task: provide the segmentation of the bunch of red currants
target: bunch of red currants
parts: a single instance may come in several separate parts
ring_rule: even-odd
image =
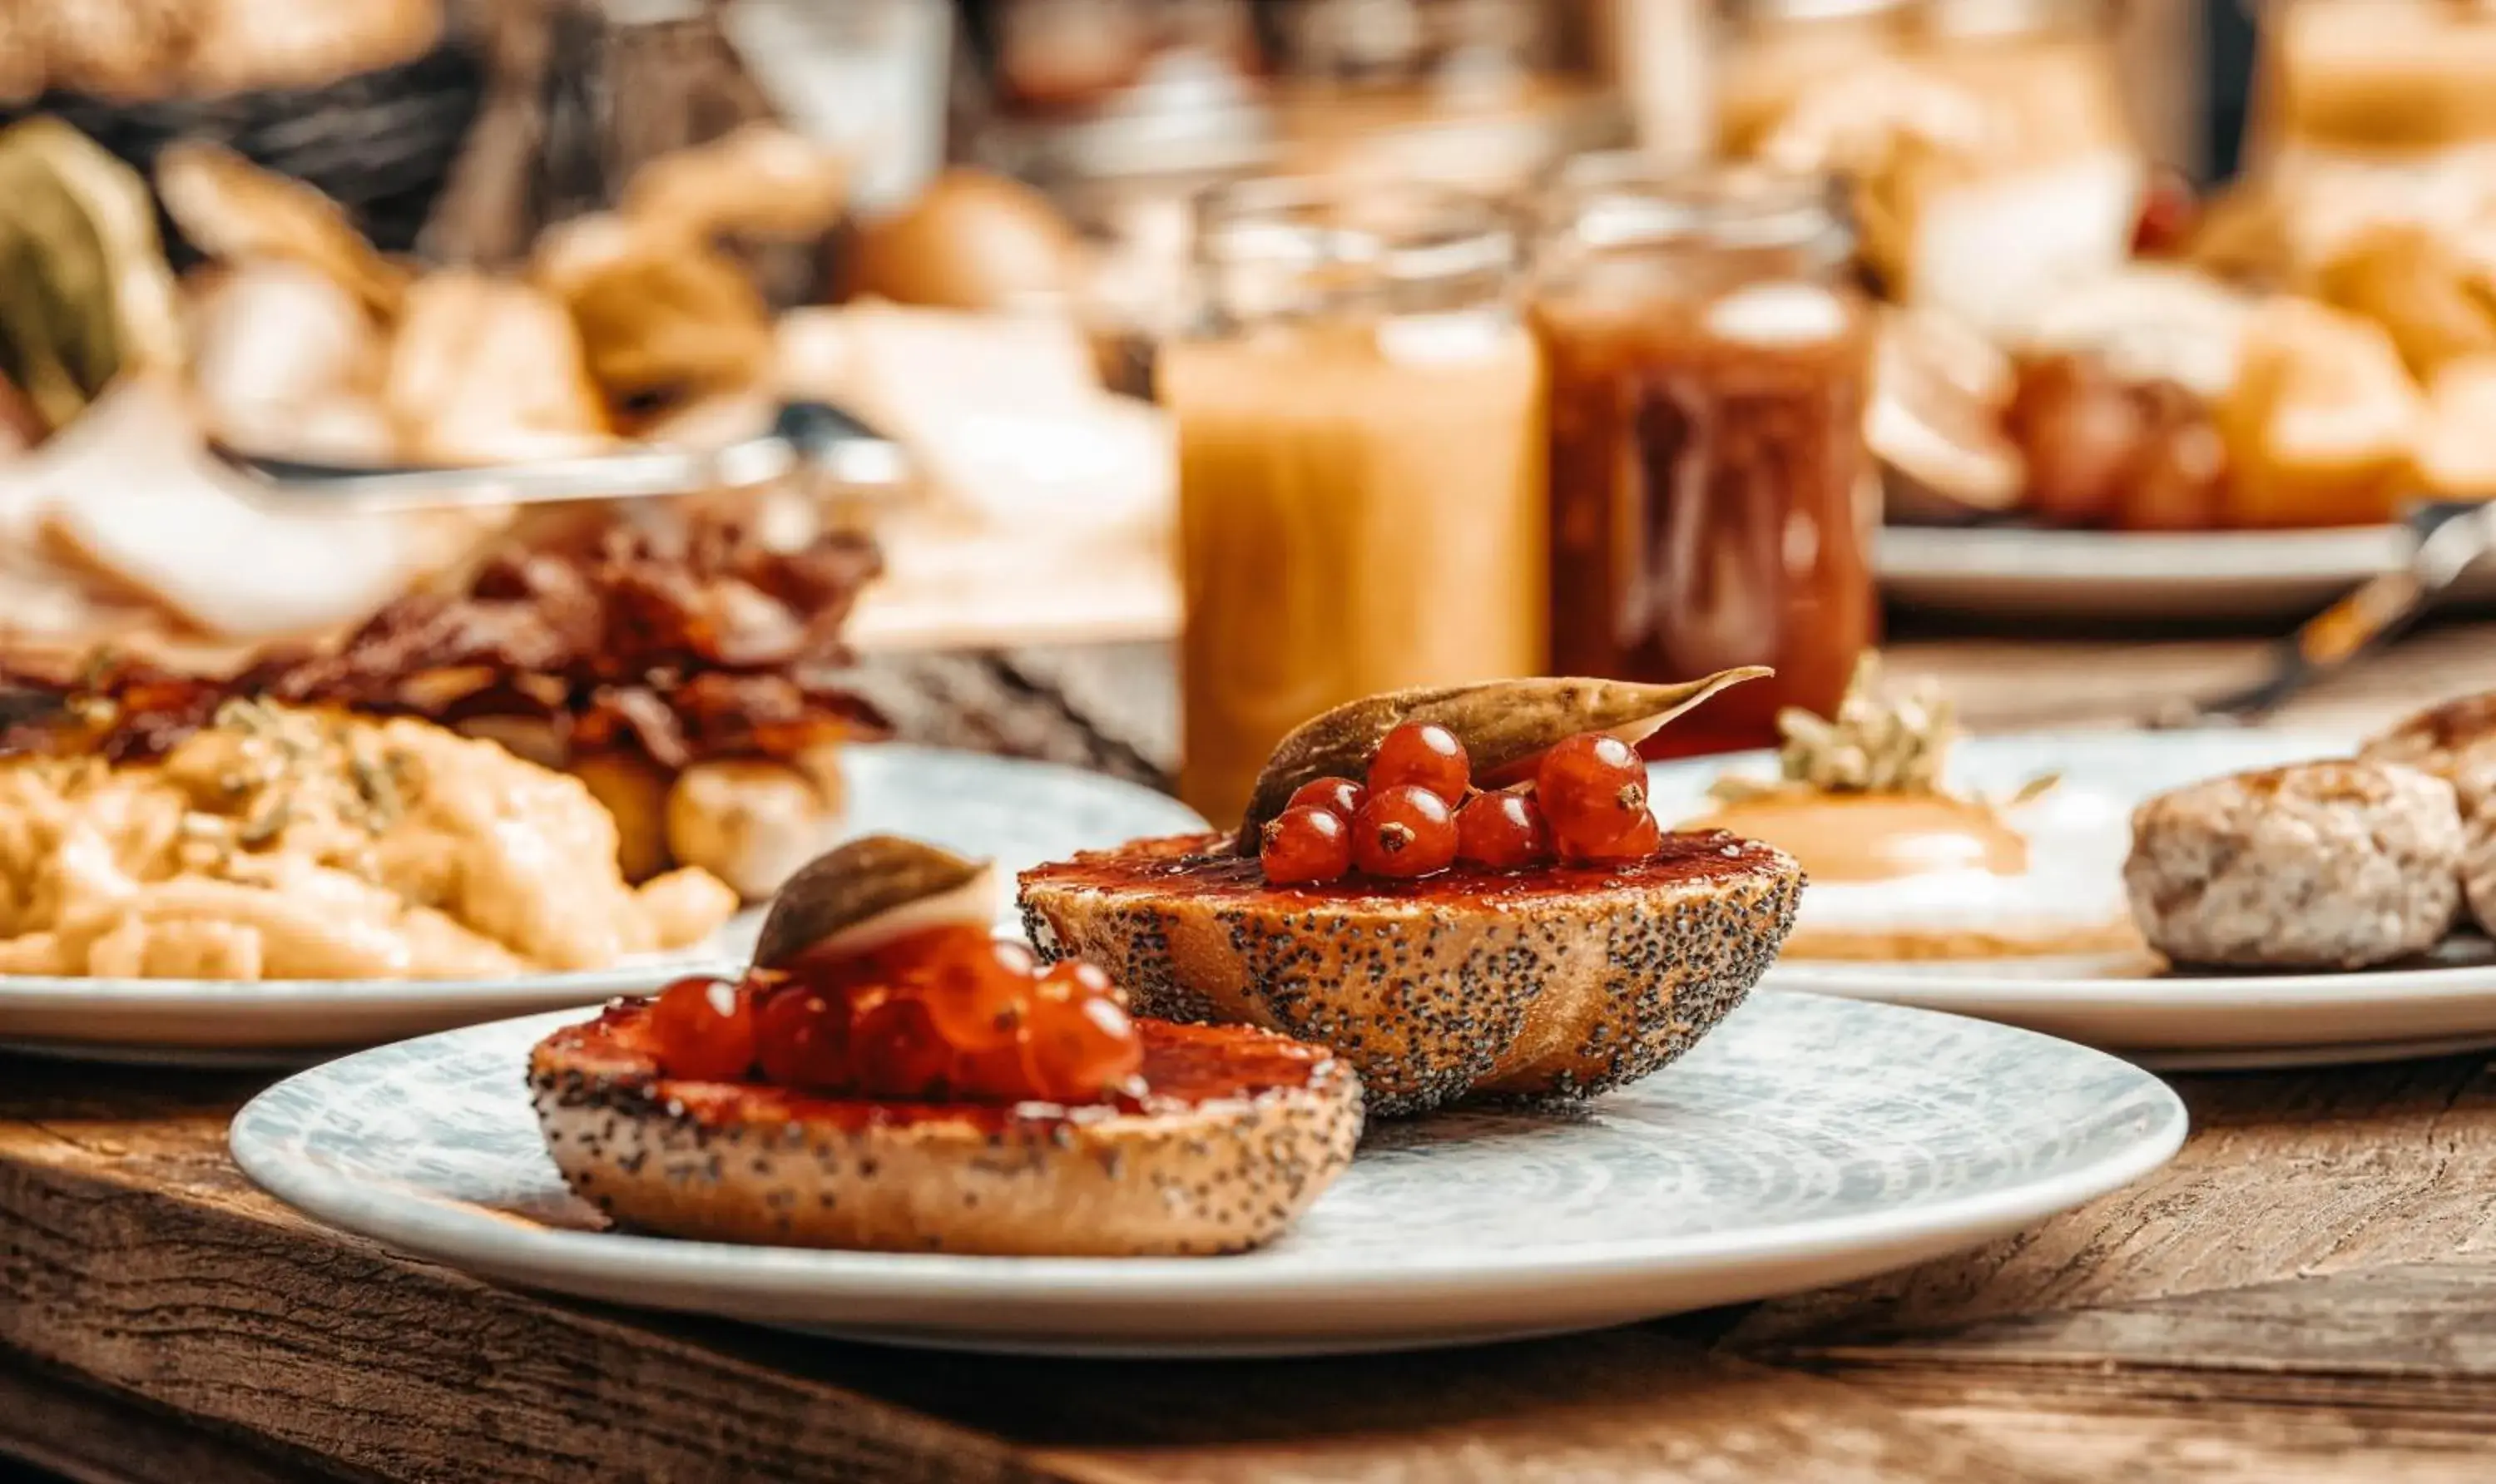
[[[782,974],[756,974],[740,985],[698,976],[671,983],[652,1004],[649,1020],[665,1075],[695,1080],[764,1082],[816,1095],[920,1101],[1087,1103],[1140,1091],[1141,1044],[1122,993],[1099,968],[1071,958],[1041,970],[1029,948],[971,925],[918,931],[868,951]]]
[[[1372,756],[1365,784],[1335,776],[1312,780],[1294,792],[1282,813],[1264,826],[1260,856],[1264,878],[1273,885],[1334,881],[1353,872],[1388,879],[1423,878],[1460,863],[1496,870],[1513,870],[1560,860],[1599,863],[1642,859],[1657,850],[1662,835],[1646,800],[1644,764],[1633,747],[1606,734],[1583,734],[1555,745],[1534,761],[1530,780],[1512,789],[1477,790],[1465,748],[1451,732],[1437,725],[1407,723],[1388,733]]]

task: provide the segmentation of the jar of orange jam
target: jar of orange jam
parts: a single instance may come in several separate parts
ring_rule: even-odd
[[[1270,179],[1218,188],[1200,201],[1196,254],[1200,302],[1192,329],[1163,347],[1154,377],[1176,432],[1183,597],[1181,797],[1213,821],[1235,820],[1271,748],[1297,723],[1340,703],[1388,690],[1537,673],[1544,655],[1544,389],[1538,352],[1515,313],[1521,242],[1508,213],[1480,197],[1423,187]]]
[[[1595,156],[1576,161],[1548,193],[1529,302],[1548,371],[1551,670],[1669,683],[1749,664],[1774,666],[1776,679],[1735,689],[1658,735],[1658,744],[1683,754],[1773,744],[1775,713],[1788,704],[1831,713],[1875,632],[1876,599],[1869,556],[1879,490],[1863,429],[1870,372],[1870,310],[1850,282],[1851,241],[1826,178],[1778,175],[1746,166],[1669,173],[1631,156]]]

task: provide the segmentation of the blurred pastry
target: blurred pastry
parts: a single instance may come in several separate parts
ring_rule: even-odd
[[[2102,526],[2111,521],[2132,468],[2140,455],[2148,422],[2132,387],[2091,356],[2062,355],[2023,363],[2004,424],[2012,443],[2026,454],[2025,507],[2051,525]]]
[[[158,155],[155,166],[156,188],[170,215],[192,244],[212,258],[234,263],[272,259],[296,263],[328,276],[356,295],[368,311],[384,321],[396,315],[414,275],[411,270],[383,257],[359,233],[338,205],[308,185],[259,168],[224,147],[198,141],[176,141]]]
[[[2133,389],[2143,421],[2135,456],[2116,488],[2112,521],[2118,529],[2133,531],[2191,531],[2215,529],[2225,523],[2230,474],[2227,449],[2207,404],[2200,396],[2171,382],[2155,382]]]
[[[705,144],[659,156],[641,167],[625,185],[616,208],[620,216],[653,229],[671,229],[689,238],[739,232],[793,240],[815,236],[835,225],[848,202],[850,172],[847,161],[820,143],[775,124],[754,122]]]
[[[1878,56],[1850,55],[1846,63],[1786,99],[1772,124],[1754,124],[1733,140],[1736,149],[1783,169],[1831,172],[1850,183],[1866,260],[1894,299],[1950,312],[1989,333],[2001,333],[2056,288],[2112,273],[2129,259],[2147,175],[2146,163],[2125,138],[2119,99],[2096,77],[2062,76],[2012,86]]]
[[[386,346],[383,330],[350,291],[334,279],[300,263],[270,260],[203,271],[187,280],[192,390],[208,427],[228,445],[254,449],[278,449],[348,463],[389,463],[396,450],[395,435],[380,399]]]
[[[578,325],[586,365],[614,427],[629,436],[709,442],[749,435],[764,421],[777,348],[769,306],[742,262],[720,244],[732,235],[798,241],[820,236],[836,222],[847,201],[846,163],[821,145],[775,125],[751,124],[706,144],[659,156],[633,174],[615,210],[578,217],[548,232],[533,251],[527,276],[563,302]]]
[[[645,432],[651,423],[694,405],[752,388],[768,378],[776,348],[770,314],[760,294],[733,260],[706,245],[646,236],[620,218],[598,218],[568,226],[552,281],[578,331],[584,365],[612,425],[629,436]]]
[[[2361,230],[2322,267],[2317,286],[2324,300],[2383,325],[2413,373],[2423,381],[2448,361],[2470,356],[2496,355],[2496,271],[2467,256],[2449,236],[2422,223],[2385,223]]]
[[[1985,338],[1937,312],[1892,311],[1883,315],[1875,351],[1874,396],[1866,420],[1866,438],[1874,453],[1892,471],[1889,510],[1893,516],[1945,521],[2010,510],[2017,504],[2028,477],[2022,449],[2003,431],[2002,422],[2018,382],[2012,360]]]
[[[0,463],[33,446],[45,437],[47,430],[37,409],[5,374],[0,374]]]
[[[2431,496],[2449,499],[2485,499],[2496,496],[2496,354],[2451,360],[2439,367],[2427,384],[2425,414],[2418,436],[2415,462],[2418,480]]]
[[[588,379],[578,331],[563,305],[531,285],[464,271],[444,271],[418,279],[406,292],[383,384],[383,398],[406,452],[443,462],[481,463],[592,452],[611,443],[602,400]]]
[[[2253,296],[2199,269],[2179,265],[2140,264],[2090,282],[2064,287],[2039,297],[2007,332],[2006,343],[2028,358],[2075,354],[2093,356],[2118,379],[2136,383],[2168,381],[2207,398],[2223,395],[2235,382],[2242,340],[2257,302]]]
[[[200,30],[182,63],[186,90],[211,96],[267,89],[315,86],[419,58],[441,40],[444,22],[442,0],[193,0],[203,16]]]
[[[880,296],[907,304],[957,309],[994,309],[1060,299],[1077,281],[1080,248],[1073,230],[1046,198],[1022,183],[982,170],[957,167],[939,175],[915,201],[895,214],[863,225],[845,254],[845,283],[851,296]]]
[[[466,561],[502,522],[500,511],[483,510],[405,514],[303,512],[274,509],[236,491],[200,447],[194,419],[169,378],[128,378],[85,415],[25,458],[0,468],[0,502],[27,511],[47,552],[137,602],[156,607],[204,634],[234,639],[300,635],[362,619],[418,582]]]
[[[2250,527],[2310,527],[2379,523],[2394,518],[2403,494],[2424,408],[2390,335],[2375,322],[2310,300],[2284,296],[2265,301],[2248,325],[2237,385],[2216,405],[2216,419],[2230,457],[2228,522]]]

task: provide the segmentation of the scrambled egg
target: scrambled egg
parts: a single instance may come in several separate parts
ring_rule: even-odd
[[[684,869],[631,888],[618,872],[616,823],[578,781],[421,721],[320,715],[238,702],[157,762],[111,767],[100,760],[22,757],[0,762],[0,973],[221,979],[432,977],[588,969],[702,942],[737,909],[735,893],[708,873]]]

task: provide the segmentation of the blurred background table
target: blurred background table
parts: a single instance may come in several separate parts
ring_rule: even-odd
[[[1169,645],[1144,641],[966,651],[870,647],[866,687],[910,739],[989,749],[1003,746],[1167,788],[1178,746],[1176,677]],[[2094,632],[2023,631],[2016,638],[1926,621],[1900,629],[1886,653],[1890,670],[1901,677],[1931,676],[1956,696],[1968,726],[1980,730],[2108,727],[2134,724],[2168,696],[2220,695],[2262,677],[2274,640],[2223,631],[2183,638]],[[2417,632],[2296,700],[2275,725],[2338,732],[2377,725],[2428,698],[2496,687],[2496,621],[2449,621]]]
[[[2364,1067],[2180,1079],[2197,1130],[2178,1160],[2137,1187],[1983,1250],[1863,1285],[1590,1336],[1437,1354],[1206,1365],[1079,1363],[926,1355],[628,1314],[515,1293],[312,1226],[251,1188],[224,1154],[226,1118],[263,1080],[245,1075],[59,1066],[0,1058],[0,1447],[80,1479],[641,1479],[1207,1481],[1706,1480],[2477,1480],[2496,1438],[2496,1235],[2484,1195],[2496,1179],[2496,1081],[2483,1055]],[[2232,684],[2260,665],[2255,642],[1909,638],[1892,649],[1894,665],[1944,679],[1979,727],[2119,725],[2163,696]],[[2332,728],[2374,726],[2434,696],[2496,682],[2496,626],[2432,630],[2293,710],[2285,724]],[[1123,735],[1168,738],[1168,666],[1149,647],[1068,662],[1055,681]],[[1045,660],[954,657],[963,673],[1038,674]]]

